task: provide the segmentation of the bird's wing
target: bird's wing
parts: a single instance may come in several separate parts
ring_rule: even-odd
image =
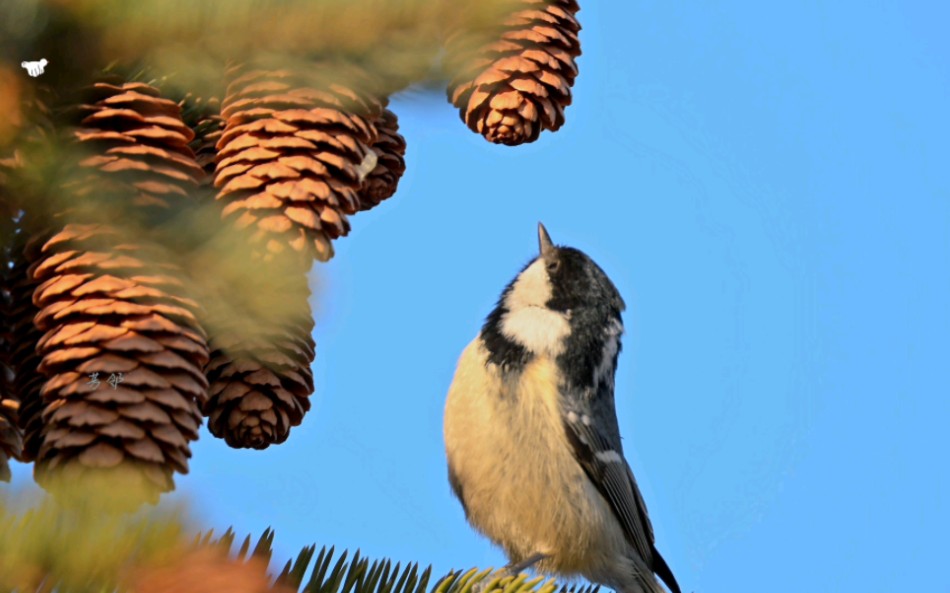
[[[628,540],[645,562],[652,567],[654,535],[645,505],[631,470],[622,454],[622,447],[593,425],[587,413],[569,412],[563,418],[566,433],[576,458],[589,478],[606,500],[618,519]]]
[[[655,539],[644,501],[633,474],[622,453],[619,437],[611,437],[609,432],[603,432],[593,425],[589,414],[571,411],[564,416],[563,420],[567,437],[572,446],[576,458],[588,477],[607,501],[619,521],[628,540],[643,560],[663,581],[673,593],[680,593],[680,589],[669,567],[654,546]]]

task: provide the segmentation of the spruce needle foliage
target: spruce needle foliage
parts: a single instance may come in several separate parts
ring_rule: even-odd
[[[176,554],[176,543],[184,537],[184,521],[180,509],[150,508],[131,515],[126,512],[143,494],[141,481],[137,475],[116,473],[107,477],[101,475],[81,480],[70,480],[64,475],[57,488],[60,495],[55,498],[38,495],[32,490],[13,497],[6,491],[0,501],[0,591],[67,591],[81,593],[116,590],[130,569],[168,558]]]
[[[281,570],[271,569],[275,532],[269,528],[255,541],[249,536],[239,540],[232,528],[217,536],[212,529],[195,534],[185,505],[161,505],[133,511],[142,495],[139,475],[117,472],[109,476],[73,478],[61,485],[55,498],[28,491],[0,496],[0,592],[120,593],[452,593],[597,593],[596,586],[566,586],[540,576],[514,575],[492,569],[455,570],[433,582],[431,566],[423,568],[417,563],[398,564],[388,559],[373,560],[360,553],[338,552],[332,547],[306,546],[294,559],[286,561]]]

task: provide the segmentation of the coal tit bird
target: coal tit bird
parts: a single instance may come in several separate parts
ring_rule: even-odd
[[[621,346],[623,299],[601,268],[584,253],[574,248],[554,245],[543,225],[539,225],[540,254],[509,283],[478,335],[462,352],[447,398],[443,423],[450,484],[472,526],[503,548],[510,560],[508,568],[513,574],[535,564],[537,571],[571,577],[579,575],[622,593],[664,593],[654,574],[674,593],[681,593],[672,572],[655,547],[652,526],[634,476],[623,455],[614,402],[614,377]]]

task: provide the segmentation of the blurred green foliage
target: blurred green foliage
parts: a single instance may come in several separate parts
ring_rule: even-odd
[[[493,569],[454,571],[431,583],[432,568],[409,563],[404,566],[386,559],[374,560],[344,551],[337,556],[333,548],[309,546],[269,577],[266,570],[271,559],[274,534],[269,528],[254,544],[248,536],[235,551],[236,536],[231,529],[217,537],[210,531],[196,535],[184,505],[171,506],[166,502],[156,507],[139,508],[141,482],[135,474],[114,473],[88,477],[66,476],[55,488],[55,498],[29,489],[16,493],[0,492],[0,592],[29,592],[88,593],[133,591],[137,593],[238,593],[242,592],[301,593],[467,593],[596,593],[598,588],[584,585],[562,586],[552,579],[515,575]]]
[[[48,80],[57,85],[66,78],[86,76],[111,64],[145,65],[161,76],[200,97],[215,93],[214,84],[227,61],[246,61],[267,54],[302,60],[340,59],[359,64],[398,87],[429,76],[438,65],[439,51],[446,37],[461,28],[471,31],[492,29],[513,6],[512,0],[137,0],[4,0],[0,5],[0,61],[18,66],[22,59],[49,59]]]
[[[114,473],[81,479],[64,474],[54,488],[57,493],[55,498],[32,489],[14,493],[0,490],[0,591],[61,590],[81,593],[115,589],[131,567],[157,561],[177,550],[178,542],[182,541],[186,520],[183,508],[166,506],[130,512],[143,497],[141,478],[132,474]]]

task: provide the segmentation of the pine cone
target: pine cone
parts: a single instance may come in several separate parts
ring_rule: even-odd
[[[36,349],[41,359],[39,369],[48,379],[41,391],[44,402],[42,440],[34,468],[37,481],[44,484],[52,471],[66,468],[97,471],[131,465],[139,470],[155,492],[173,489],[172,471],[187,473],[190,441],[197,439],[200,420],[198,406],[207,396],[207,383],[202,370],[208,359],[206,336],[194,317],[197,304],[186,297],[177,267],[164,262],[164,255],[137,238],[133,243],[110,226],[69,224],[42,247],[43,258],[31,272],[39,284],[33,298],[40,311],[34,323],[45,332]]]
[[[183,122],[179,105],[170,100],[160,97],[157,89],[145,83],[113,81],[98,82],[86,91],[88,103],[80,107],[81,119],[80,126],[73,134],[82,147],[91,153],[78,164],[87,172],[75,182],[75,198],[93,198],[90,221],[102,221],[101,201],[115,195],[109,206],[122,209],[114,215],[130,216],[153,223],[155,217],[172,210],[186,198],[203,175],[189,144],[195,135]],[[74,198],[73,205],[81,202]]]
[[[487,45],[472,48],[474,37],[468,32],[457,33],[448,43],[449,61],[457,74],[448,87],[448,97],[470,129],[481,134],[494,144],[516,145],[537,140],[542,130],[557,131],[564,124],[564,110],[571,102],[571,88],[577,74],[575,59],[581,53],[578,35],[580,27],[575,15],[579,8],[575,0],[517,0],[518,10],[506,19],[497,35]]]
[[[284,70],[265,70],[252,67],[234,67],[229,71],[230,83],[221,113],[226,122],[225,130],[219,142],[215,186],[219,188],[218,199],[224,202],[223,216],[240,228],[248,229],[265,254],[279,254],[287,250],[325,261],[333,256],[331,240],[348,234],[351,226],[345,215],[356,213],[359,207],[358,189],[366,172],[360,170],[365,160],[376,156],[371,149],[377,138],[372,122],[381,112],[382,105],[362,88],[348,88],[322,80],[318,76]]]
[[[291,427],[299,425],[310,406],[309,396],[314,389],[311,365],[315,356],[315,345],[311,335],[314,324],[308,301],[309,291],[305,269],[275,278],[261,289],[280,296],[281,311],[250,305],[238,305],[238,310],[228,310],[227,305],[234,306],[234,301],[223,303],[207,314],[217,317],[208,324],[215,329],[211,340],[212,354],[207,369],[210,397],[201,410],[208,418],[209,431],[232,447],[261,449],[284,442],[288,438]],[[237,326],[239,320],[246,322]]]
[[[375,120],[375,126],[378,132],[378,138],[372,147],[377,157],[376,166],[365,179],[359,194],[360,210],[368,210],[395,194],[400,179],[406,168],[404,158],[406,150],[405,138],[398,133],[399,126],[397,117],[391,110],[385,109],[380,117]]]

